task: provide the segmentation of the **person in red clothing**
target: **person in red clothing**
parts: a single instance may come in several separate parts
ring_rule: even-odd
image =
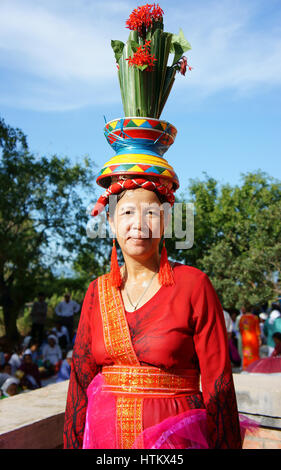
[[[142,202],[161,205],[156,193],[142,189],[125,192],[117,204],[114,218],[111,223],[122,250],[125,262],[121,269],[122,284],[118,288],[113,286],[112,273],[102,276],[91,283],[85,297],[73,352],[72,365],[65,417],[64,448],[126,448],[151,446],[173,428],[181,430],[180,436],[175,432],[173,437],[177,448],[241,448],[242,440],[228,349],[227,336],[222,307],[208,276],[196,268],[176,263],[171,268],[172,280],[171,285],[161,285],[159,278],[161,262],[159,251],[160,238],[141,237],[144,225],[151,233],[158,223],[163,234],[163,214],[154,218],[152,214],[143,213]],[[202,391],[198,388],[201,375]],[[144,386],[143,376],[149,387]],[[162,433],[159,438],[159,425]]]
[[[260,358],[259,349],[261,342],[261,332],[259,324],[259,317],[249,311],[245,311],[242,315],[240,319],[239,326],[240,331],[242,340],[242,349],[243,355],[242,362],[242,366],[244,370],[248,368],[248,366]]]
[[[133,34],[155,34],[157,38],[153,52],[157,70],[150,69],[129,73],[126,67],[140,64],[125,55],[128,48],[124,47],[121,61],[114,45],[119,71],[125,117],[106,123],[104,131],[108,142],[116,153],[102,168],[96,182],[106,189],[90,213],[96,217],[109,203],[108,220],[114,235],[110,271],[91,282],[84,300],[74,346],[64,424],[64,447],[68,449],[80,448],[89,449],[241,449],[244,430],[239,418],[228,349],[227,335],[223,311],[216,293],[207,275],[196,268],[169,261],[165,245],[166,225],[170,219],[176,191],[179,186],[179,180],[173,168],[163,156],[175,139],[177,131],[173,125],[159,119],[172,85],[177,70],[185,74],[186,56],[182,58],[167,71],[162,51],[170,51],[169,35],[163,34],[162,10],[147,4],[134,11],[130,28],[138,27]],[[149,39],[141,53],[143,59],[151,59]],[[120,269],[117,255],[116,240],[121,250],[124,261]],[[144,99],[148,117],[141,117],[140,99]],[[127,108],[133,113],[129,118]],[[159,87],[150,87],[157,82]]]
[[[261,358],[253,362],[247,367],[246,372],[261,373],[265,373],[269,374],[276,373],[281,373],[281,333],[277,332],[273,334],[273,339],[275,346],[274,350],[270,356],[270,357]]]

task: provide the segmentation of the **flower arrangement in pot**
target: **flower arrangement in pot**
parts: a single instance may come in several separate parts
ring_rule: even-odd
[[[118,70],[118,75],[124,112],[125,116],[142,116],[159,119],[172,88],[177,71],[184,75],[187,69],[192,70],[183,54],[191,48],[181,28],[178,35],[164,31],[163,18],[163,11],[158,4],[147,4],[133,10],[126,23],[126,27],[130,29],[129,37],[126,43],[118,40],[112,40],[111,45],[114,52]],[[171,54],[173,54],[173,59],[171,65],[167,65]]]
[[[178,131],[171,123],[159,119],[171,91],[177,71],[184,76],[187,69],[191,70],[184,53],[191,48],[181,28],[178,35],[164,31],[163,20],[163,12],[158,4],[148,4],[136,8],[130,15],[125,26],[131,30],[126,44],[118,40],[111,41],[117,65],[119,81],[124,112],[124,117],[107,122],[104,129],[105,136],[109,144],[116,154],[105,163],[98,174],[97,183],[106,188],[111,187],[112,182],[122,178],[136,177],[157,179],[164,186],[176,190],[179,185],[178,178],[174,170],[164,157],[165,153],[174,142]],[[110,189],[103,200],[102,205],[110,193]]]

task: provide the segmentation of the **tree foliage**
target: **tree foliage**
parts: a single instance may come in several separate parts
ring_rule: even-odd
[[[9,338],[17,338],[16,319],[25,302],[33,300],[38,291],[58,274],[59,265],[72,265],[80,250],[91,245],[92,257],[89,261],[93,271],[99,265],[95,256],[98,250],[98,246],[95,241],[87,239],[85,230],[88,217],[86,211],[89,195],[94,198],[94,164],[86,159],[80,164],[71,165],[69,160],[55,155],[49,158],[35,156],[29,150],[26,137],[21,130],[11,128],[1,118],[0,123],[0,269],[0,304],[3,308],[6,333]]]
[[[194,244],[192,248],[181,253],[181,258],[185,262],[201,269],[209,275],[225,308],[239,308],[243,305],[254,305],[277,299],[281,293],[281,281],[280,277],[281,259],[281,182],[260,171],[242,175],[242,184],[234,186],[227,184],[219,186],[217,181],[207,176],[204,181],[196,180],[191,180],[186,197],[194,203],[195,210],[194,237]]]

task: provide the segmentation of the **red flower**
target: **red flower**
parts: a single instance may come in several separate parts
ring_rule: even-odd
[[[126,22],[126,27],[132,30],[138,31],[139,35],[143,37],[147,36],[146,35],[146,31],[154,24],[152,23],[155,22],[161,21],[164,13],[158,4],[148,4],[143,6],[135,8]]]
[[[150,55],[150,42],[152,41],[146,41],[144,45],[137,48],[137,50],[134,54],[132,58],[130,55],[128,59],[129,65],[130,66],[134,66],[138,68],[145,66],[147,66],[144,70],[151,71],[152,71],[154,66],[154,62],[157,60],[154,55]]]
[[[178,63],[178,64],[180,67],[179,72],[183,75],[184,75],[185,77],[187,66],[190,72],[193,68],[194,67],[189,66],[187,62],[187,58],[184,56],[182,56]]]

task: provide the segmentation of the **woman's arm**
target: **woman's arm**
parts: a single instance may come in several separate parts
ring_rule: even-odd
[[[91,350],[91,339],[89,322],[93,301],[93,283],[91,283],[86,294],[83,304],[73,351],[71,370],[65,415],[64,432],[64,448],[71,449],[82,448],[85,422],[87,405],[87,389],[97,371]]]
[[[208,277],[203,272],[201,277],[194,289],[192,296],[192,304],[194,313],[195,325],[194,343],[198,358],[200,367],[203,398],[206,407],[207,415],[208,440],[211,448],[221,448],[236,449],[242,447],[238,412],[228,348],[227,334],[224,320],[223,311],[215,291]]]

